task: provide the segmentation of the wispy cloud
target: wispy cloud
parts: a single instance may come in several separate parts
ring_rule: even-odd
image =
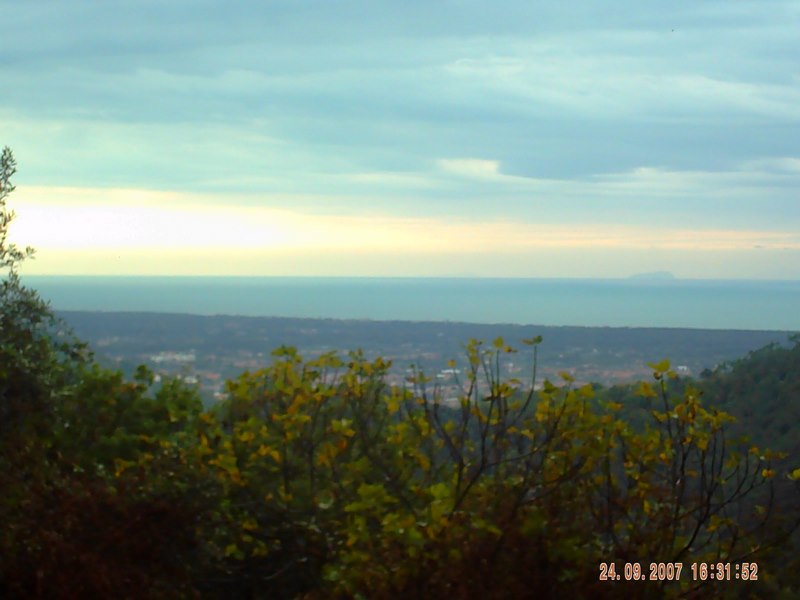
[[[108,250],[137,248],[142,250],[203,249],[260,250],[282,252],[343,250],[357,252],[393,252],[398,255],[471,252],[514,253],[539,248],[581,248],[589,251],[600,248],[631,249],[740,250],[754,247],[800,249],[800,233],[794,230],[663,228],[645,225],[565,224],[520,223],[502,219],[476,221],[459,215],[448,217],[403,217],[324,214],[280,208],[245,206],[234,197],[227,197],[228,204],[212,204],[198,195],[146,190],[37,188],[20,207],[13,237],[39,247],[44,254],[65,249]]]
[[[508,1],[489,12],[478,2],[382,4],[314,1],[302,4],[243,2],[233,8],[210,2],[106,4],[77,0],[68,4],[13,3],[3,13],[16,25],[4,33],[0,77],[9,82],[0,100],[0,143],[12,146],[19,160],[19,229],[37,246],[87,253],[89,248],[206,248],[232,248],[321,253],[334,247],[348,253],[354,273],[374,260],[365,254],[450,256],[473,247],[487,254],[552,250],[551,261],[578,249],[638,250],[639,270],[651,270],[649,247],[667,254],[658,268],[687,264],[683,252],[771,252],[795,247],[800,220],[796,191],[800,185],[800,94],[797,2],[782,0],[761,4],[701,0],[664,6],[624,0],[610,11],[606,2],[590,0],[577,11],[561,4]],[[763,263],[737,257],[734,264],[698,260],[709,276],[738,269],[742,278],[763,273]],[[57,221],[71,226],[77,237],[54,226]],[[609,260],[594,266],[610,273]],[[121,222],[133,225],[113,235]]]

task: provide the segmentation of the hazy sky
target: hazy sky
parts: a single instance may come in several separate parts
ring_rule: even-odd
[[[794,0],[536,2],[408,1],[273,1],[3,1],[0,40],[0,144],[12,147],[19,164],[12,238],[39,251],[24,273],[77,274],[427,275],[614,277],[666,269],[681,277],[800,279],[800,4]]]

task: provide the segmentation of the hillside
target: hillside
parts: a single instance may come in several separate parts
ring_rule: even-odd
[[[752,352],[740,359],[726,363],[714,370],[701,372],[700,387],[704,393],[706,403],[731,413],[739,419],[732,429],[751,436],[754,442],[796,454],[800,451],[800,336],[793,336],[791,348],[772,344]]]

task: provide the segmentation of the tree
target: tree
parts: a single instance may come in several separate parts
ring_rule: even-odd
[[[21,451],[26,447],[24,440],[31,428],[46,427],[46,413],[52,406],[50,395],[67,379],[65,358],[76,358],[82,348],[79,344],[53,344],[48,329],[56,323],[48,307],[33,290],[25,288],[20,282],[18,267],[24,260],[33,256],[33,249],[28,247],[23,250],[8,242],[8,231],[15,214],[7,208],[7,198],[15,188],[10,179],[16,173],[16,163],[10,149],[6,147],[0,156],[0,271],[4,272],[0,293],[0,441],[5,447],[4,457],[8,457],[12,439],[22,445]]]
[[[0,156],[0,267],[8,270],[13,278],[17,279],[17,267],[24,259],[33,256],[34,250],[30,247],[26,247],[23,251],[14,244],[9,244],[7,238],[9,226],[15,215],[13,211],[9,211],[6,205],[7,197],[14,191],[15,187],[11,182],[11,178],[16,172],[16,162],[9,147],[4,147]]]
[[[0,597],[10,598],[112,597],[116,598],[185,597],[189,594],[187,556],[193,552],[197,507],[191,474],[181,459],[182,431],[202,409],[197,394],[176,382],[166,382],[159,391],[151,390],[152,377],[143,369],[134,383],[96,365],[86,346],[73,338],[67,326],[54,316],[48,305],[32,290],[23,286],[17,268],[34,253],[30,247],[23,250],[8,242],[8,231],[15,214],[5,204],[14,187],[10,180],[17,168],[11,151],[5,147],[0,157],[0,270],[4,271],[0,294],[0,522]],[[120,466],[128,466],[124,473],[115,473]]]
[[[597,401],[590,386],[575,388],[566,373],[561,386],[545,381],[542,392],[534,392],[535,374],[529,384],[501,379],[501,358],[513,350],[498,338],[489,350],[476,341],[469,345],[464,391],[455,408],[448,408],[429,378],[417,372],[404,390],[385,384],[388,362],[352,354],[346,363],[328,355],[305,363],[293,348],[279,349],[271,366],[230,383],[231,400],[204,418],[196,452],[205,472],[220,482],[225,500],[202,536],[225,567],[229,585],[258,597],[429,597],[486,598],[546,597],[670,597],[707,591],[709,583],[690,579],[690,562],[753,561],[783,537],[767,529],[774,506],[749,501],[777,477],[771,454],[725,437],[729,415],[703,407],[696,391],[687,387],[679,397],[671,396],[667,382],[677,377],[666,362],[653,365],[655,384],[642,383],[638,394],[659,402],[646,429],[634,429],[619,416],[621,405]],[[620,570],[626,562],[686,564],[681,582],[653,582],[633,588],[599,580],[598,565],[614,561]]]

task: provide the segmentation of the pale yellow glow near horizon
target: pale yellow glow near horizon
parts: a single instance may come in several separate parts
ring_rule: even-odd
[[[648,230],[632,225],[531,224],[497,220],[489,222],[450,219],[318,214],[268,206],[241,206],[236,197],[222,198],[181,193],[144,190],[108,190],[69,188],[19,187],[12,204],[18,215],[11,229],[11,240],[37,249],[38,259],[25,268],[30,274],[290,274],[385,275],[418,273],[432,275],[469,270],[468,265],[484,264],[478,274],[536,276],[531,271],[531,260],[556,260],[565,276],[579,274],[601,256],[635,271],[662,268],[643,256],[648,252],[677,259],[712,264],[719,253],[735,253],[743,264],[759,260],[742,256],[765,251],[800,251],[800,237],[794,232],[675,229]],[[639,265],[629,257],[634,250],[642,256]]]

